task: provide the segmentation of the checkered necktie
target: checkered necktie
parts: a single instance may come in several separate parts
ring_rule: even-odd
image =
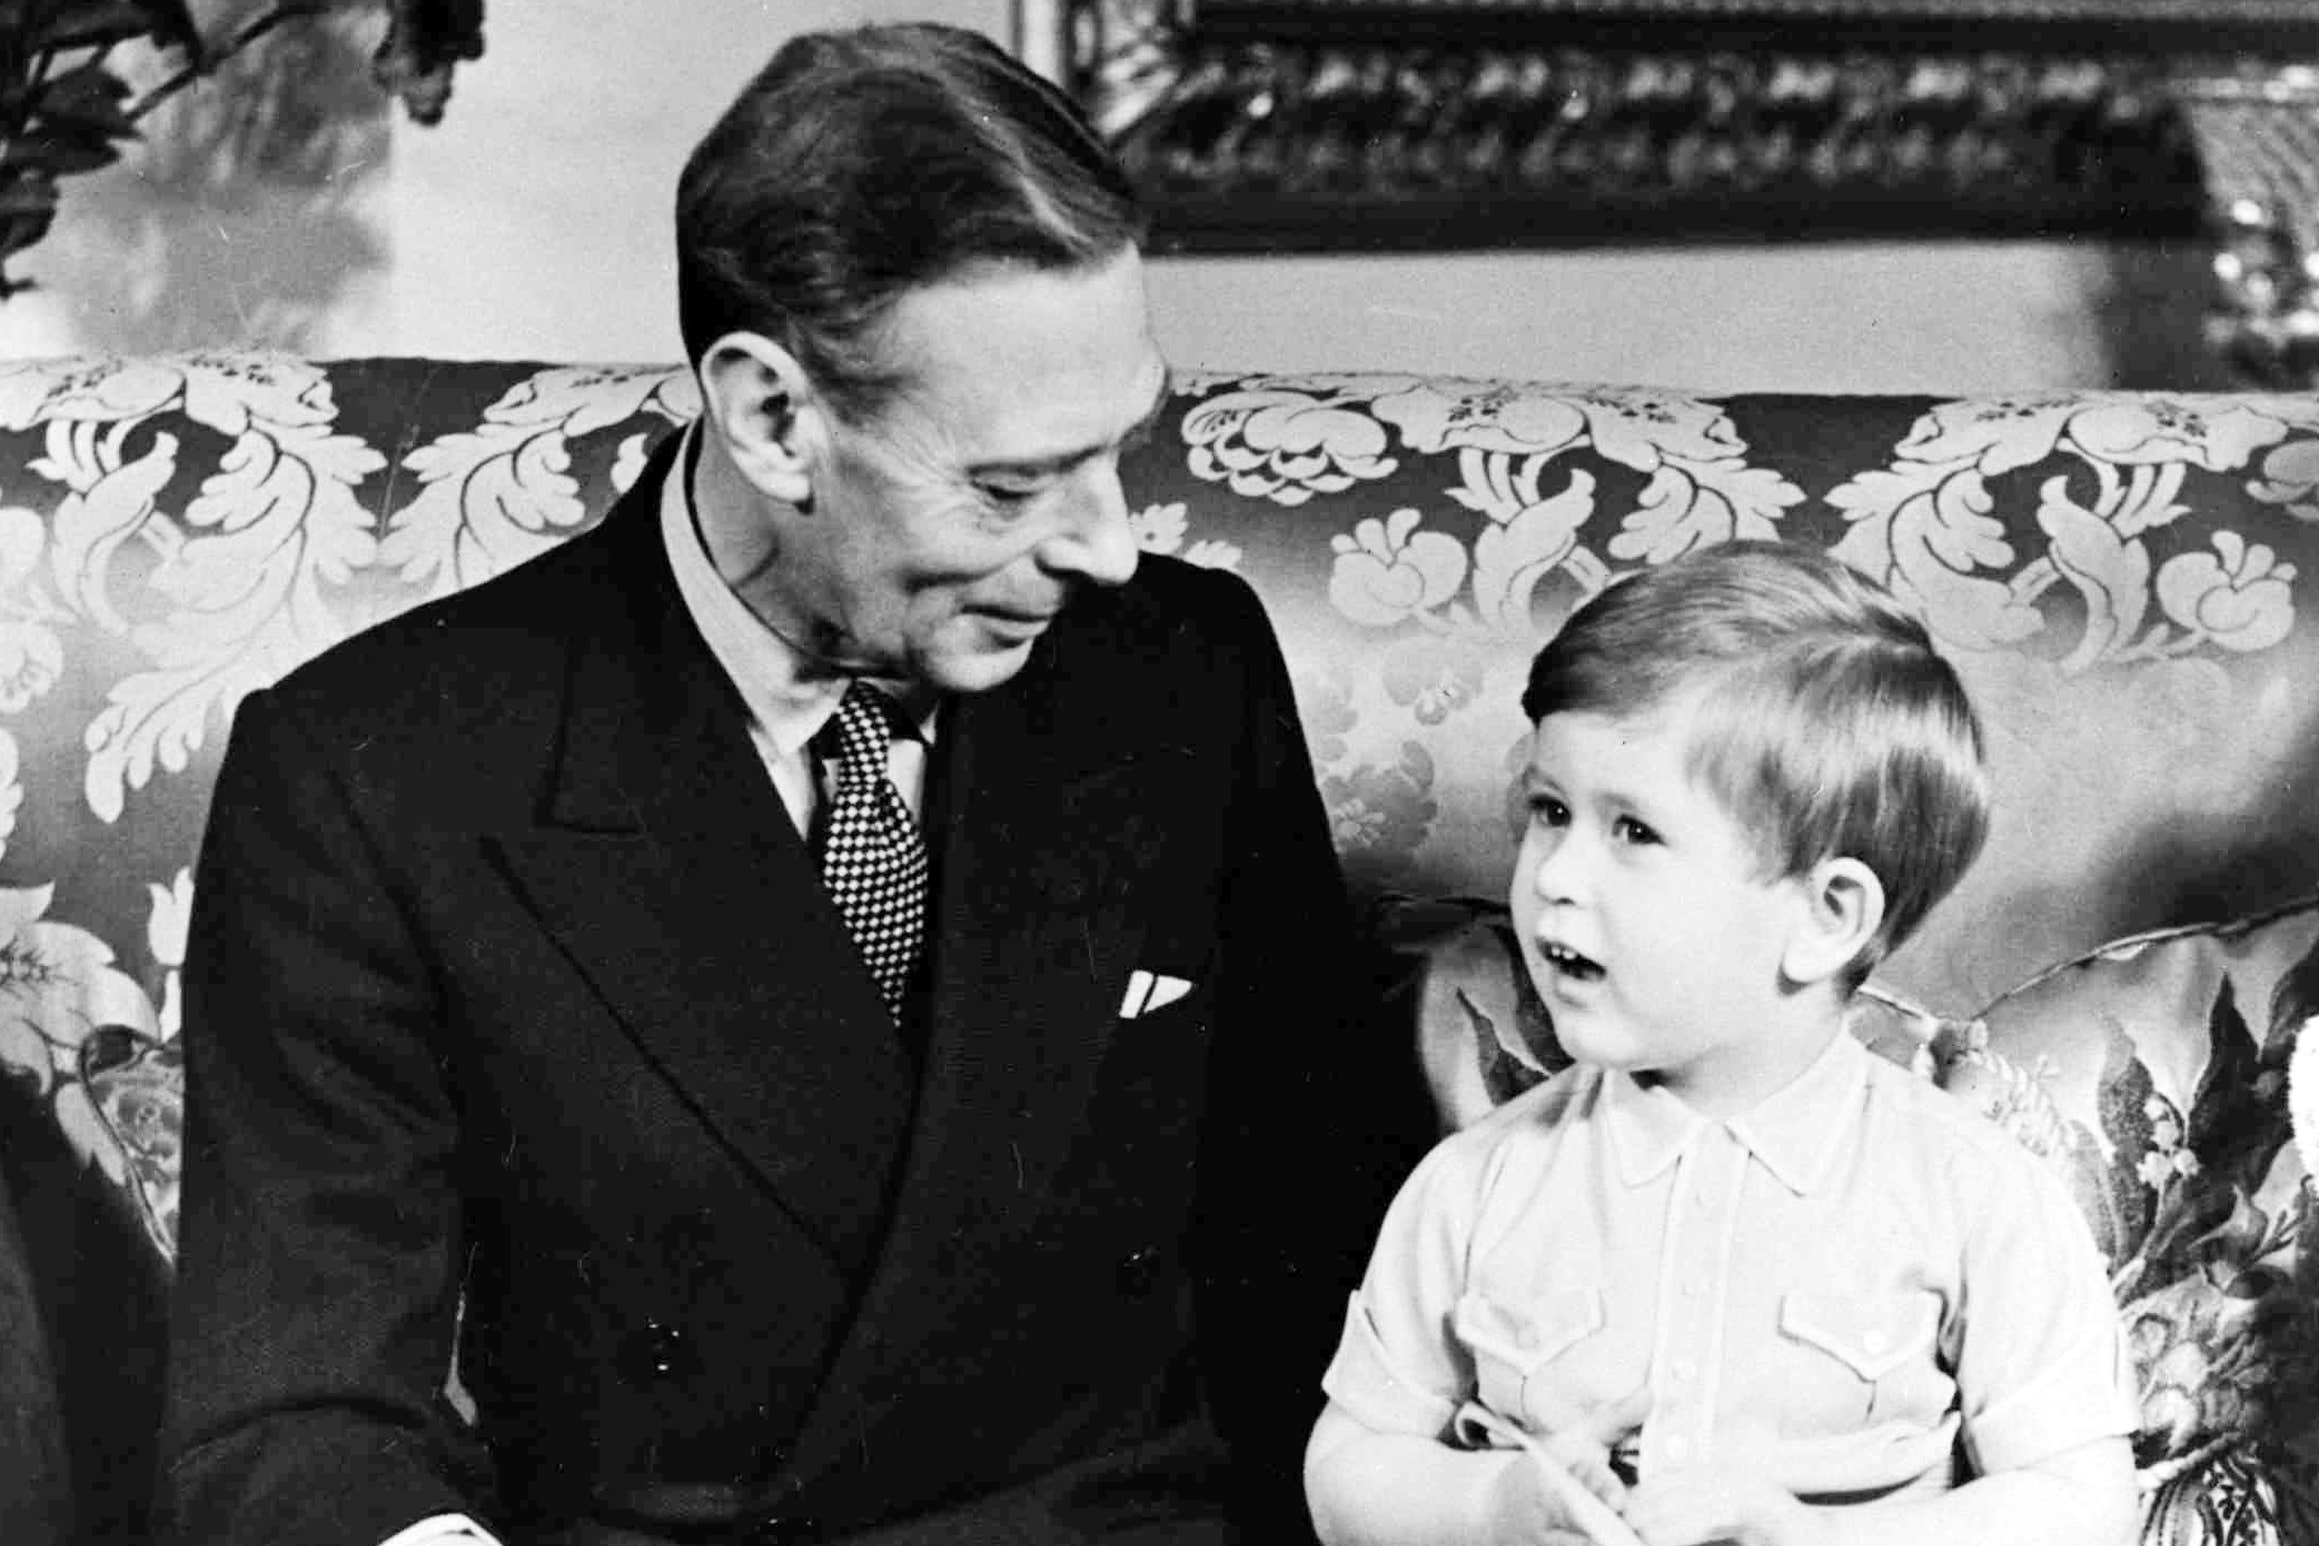
[[[896,1020],[922,950],[929,864],[923,836],[888,774],[893,709],[887,696],[857,680],[847,689],[829,726],[815,739],[825,745],[834,736],[837,786],[823,822],[819,861],[823,879]]]

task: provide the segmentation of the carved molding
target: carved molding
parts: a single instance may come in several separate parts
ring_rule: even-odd
[[[2222,239],[2213,264],[2219,298],[2209,321],[2210,339],[2240,375],[2260,385],[2293,389],[2319,387],[2319,69],[2299,66],[2182,73],[2174,87],[2196,139],[2214,220]]]
[[[2215,343],[2244,375],[2265,385],[2319,385],[2319,68],[2319,4],[2311,0],[1017,0],[1023,51],[1082,101],[1151,197],[1159,250],[1227,252],[1566,247],[1673,240],[2085,235],[2132,240],[2217,233]]]

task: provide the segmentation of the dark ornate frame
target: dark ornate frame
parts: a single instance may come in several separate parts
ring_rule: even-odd
[[[2319,252],[2319,70],[2319,0],[1018,0],[1024,53],[1086,106],[1152,199],[1155,250],[1183,252],[1532,248],[1673,240],[2092,235],[2144,239],[2222,231],[2227,345],[2252,365],[2319,347],[2319,308],[2306,255]]]

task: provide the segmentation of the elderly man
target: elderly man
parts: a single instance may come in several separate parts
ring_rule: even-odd
[[[1137,204],[1116,165],[1063,97],[973,34],[902,26],[799,38],[784,46],[695,151],[678,189],[680,316],[705,409],[595,531],[492,583],[377,628],[245,702],[230,739],[199,872],[186,990],[190,1145],[165,1457],[166,1540],[230,1546],[1001,1541],[1282,1539],[1295,1529],[1298,1445],[1396,1153],[1359,1118],[1360,1002],[1343,894],[1276,643],[1237,579],[1138,555],[1117,467],[1169,390],[1146,317]],[[477,1414],[463,1422],[442,1394],[454,1365]]]

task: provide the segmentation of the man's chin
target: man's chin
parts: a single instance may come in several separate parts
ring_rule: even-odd
[[[989,643],[976,648],[945,651],[930,658],[921,674],[925,682],[946,694],[970,694],[998,688],[1017,676],[1026,664],[1039,636],[1005,644]]]

